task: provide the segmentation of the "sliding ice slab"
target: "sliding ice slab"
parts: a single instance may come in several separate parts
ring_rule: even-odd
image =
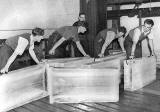
[[[118,54],[114,54],[106,56],[102,58],[97,58],[96,57],[95,62],[88,63],[85,65],[88,65],[88,67],[104,67],[102,66],[107,67],[116,67],[120,68],[120,73],[123,78],[124,70],[124,66],[123,62],[126,58],[126,54],[124,53],[116,53]],[[118,64],[117,61],[117,60],[119,60]]]
[[[131,60],[125,60],[124,63],[124,89],[127,90],[132,91],[143,88],[145,86],[150,83],[156,79],[156,61],[155,57],[142,57],[144,58],[139,58]]]
[[[96,58],[95,61],[102,61],[116,59],[124,59],[122,60],[126,59],[126,54],[124,53],[116,53],[118,54],[113,54],[106,56],[102,58]]]
[[[45,70],[45,64],[40,64],[42,65],[38,65],[25,68],[10,72],[1,76],[0,77],[0,112],[5,112],[9,110],[33,101],[44,97],[48,95],[46,91],[45,90],[44,78]]]
[[[77,58],[72,58],[58,59],[51,59],[46,61],[46,63],[53,67],[69,67],[76,66],[80,66],[88,62],[90,62],[94,61],[94,59],[89,57],[75,57]]]

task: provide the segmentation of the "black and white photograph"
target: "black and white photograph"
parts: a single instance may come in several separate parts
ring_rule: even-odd
[[[160,0],[0,0],[0,112],[160,112],[160,26]]]

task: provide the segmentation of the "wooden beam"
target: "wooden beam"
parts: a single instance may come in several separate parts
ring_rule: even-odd
[[[160,2],[159,0],[106,0],[106,4],[109,5],[121,5],[134,4],[146,3],[155,2]]]
[[[131,16],[138,15],[139,11],[142,11],[142,13],[141,17],[151,17],[160,16],[160,7],[154,7],[150,8],[147,8],[133,9],[117,10],[107,11],[107,19],[113,19],[111,20],[116,19],[117,19],[122,16]]]
[[[106,3],[105,5],[106,1],[104,0],[80,0],[80,10],[86,13],[87,21],[89,25],[89,35],[88,33],[89,46],[90,56],[94,57],[94,40],[98,32],[103,29],[106,28]]]

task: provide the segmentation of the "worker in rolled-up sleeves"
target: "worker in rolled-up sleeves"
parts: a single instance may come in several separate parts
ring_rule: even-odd
[[[151,19],[147,19],[144,21],[144,25],[139,26],[129,31],[129,32],[125,39],[124,43],[124,47],[126,51],[127,59],[140,58],[142,57],[142,41],[145,39],[147,39],[149,49],[150,53],[150,56],[155,55],[153,45],[153,36],[151,32],[152,32],[152,28],[154,24],[153,20]]]

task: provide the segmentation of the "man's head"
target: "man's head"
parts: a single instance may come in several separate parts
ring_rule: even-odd
[[[144,22],[144,32],[147,32],[151,30],[154,24],[153,20],[151,19],[146,19]]]
[[[122,37],[124,37],[127,31],[125,27],[123,26],[121,27],[119,27],[118,30],[117,38],[124,36]]]
[[[32,31],[32,36],[33,36],[35,41],[40,42],[41,40],[42,38],[43,40],[44,30],[40,28],[34,28]]]
[[[78,20],[79,18],[79,21],[86,21],[86,17],[85,13],[80,13],[79,16]]]

